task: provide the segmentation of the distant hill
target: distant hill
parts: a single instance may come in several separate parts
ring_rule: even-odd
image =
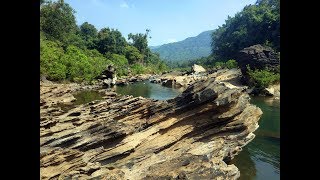
[[[161,58],[164,60],[169,61],[178,61],[195,59],[208,56],[211,54],[211,35],[213,31],[214,30],[208,30],[210,31],[205,31],[199,34],[198,36],[194,37],[190,37],[184,40],[177,42],[166,44],[159,46],[154,46],[150,47],[151,51],[154,52],[159,53]]]

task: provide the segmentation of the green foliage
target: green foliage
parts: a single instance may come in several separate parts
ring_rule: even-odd
[[[78,48],[74,46],[69,46],[66,51],[65,55],[61,58],[63,63],[67,66],[67,78],[73,81],[91,80],[93,75],[93,67],[90,63],[87,56]]]
[[[82,50],[75,46],[68,46],[65,53],[59,43],[51,41],[41,39],[40,44],[40,74],[47,76],[51,80],[60,80],[67,79],[71,81],[84,81],[82,80],[90,81],[97,76],[104,70],[107,65],[113,63],[109,60],[108,60],[101,54],[96,50]]]
[[[45,33],[46,37],[50,40],[57,40],[65,43],[65,39],[72,34],[76,33],[77,27],[74,15],[75,11],[69,6],[69,4],[60,1],[56,2],[42,2],[40,9],[40,30]]]
[[[59,62],[54,61],[54,62],[51,63],[50,66],[47,71],[49,79],[54,80],[62,80],[66,78],[66,75],[67,69],[65,65]]]
[[[60,69],[56,69],[61,66],[57,65],[62,62],[60,60],[64,53],[64,52],[60,44],[56,42],[40,39],[40,74],[49,76],[51,79],[56,80],[62,79],[66,77],[65,73],[64,71]],[[65,68],[63,67],[61,68],[63,69]],[[54,72],[57,71],[59,72]]]
[[[143,56],[136,47],[129,45],[127,47],[126,45],[125,51],[125,55],[128,60],[129,64],[139,63],[143,62]]]
[[[237,62],[236,61],[236,60],[231,59],[229,60],[225,63],[225,64],[228,69],[237,68],[238,66]]]
[[[113,65],[115,66],[117,75],[120,77],[123,76],[127,76],[128,74],[128,69],[129,65],[128,61],[125,56],[117,54],[106,54],[107,59],[110,59]]]
[[[144,34],[140,33],[136,34],[135,35],[131,33],[129,34],[128,35],[128,39],[133,41],[132,42],[131,45],[132,45],[137,48],[140,52],[140,53],[144,55],[144,58],[147,58],[148,54],[149,54],[150,50],[148,47],[148,42],[147,37],[148,39],[148,33],[151,31],[148,29],[146,29],[146,33]]]
[[[225,68],[226,67],[226,63],[224,62],[219,61],[215,62],[215,63],[214,67],[219,68]]]
[[[40,1],[40,74],[45,76],[49,79],[55,81],[66,80],[78,82],[85,81],[91,81],[96,77],[100,75],[103,70],[109,65],[114,65],[118,76],[125,76],[130,74],[130,64],[133,69],[133,74],[161,72],[167,68],[166,64],[160,59],[158,55],[151,53],[148,47],[147,41],[148,33],[151,31],[147,29],[145,34],[129,35],[133,40],[132,45],[129,45],[126,40],[118,30],[107,28],[103,28],[98,32],[95,27],[87,22],[83,23],[80,27],[77,27],[74,15],[75,11],[66,3],[62,0],[53,2],[47,1]]]
[[[95,44],[96,47],[98,51],[102,54],[108,53],[112,53],[124,55],[126,44],[127,46],[127,43],[125,39],[118,30],[116,30],[108,28],[102,28],[99,32],[97,41]]]
[[[97,40],[98,32],[94,25],[90,24],[87,21],[80,26],[80,35],[85,42],[86,46],[88,49],[92,49],[95,48],[95,43]]]
[[[223,59],[234,58],[237,52],[242,49],[249,46],[256,44],[266,44],[274,48],[278,51],[280,51],[280,13],[279,8],[280,4],[280,0],[258,0],[255,5],[249,5],[245,7],[242,11],[238,13],[233,17],[228,17],[228,18],[223,25],[213,32],[212,37],[212,50],[213,54],[217,55]]]
[[[280,75],[279,73],[275,73],[265,69],[263,70],[257,70],[259,69],[251,70],[248,64],[247,69],[249,71],[247,71],[250,77],[254,82],[255,87],[261,88],[265,88],[272,84],[280,81]]]
[[[131,66],[131,71],[132,69],[133,74],[144,74],[146,71],[146,69],[143,65],[139,64],[133,64],[135,65]]]

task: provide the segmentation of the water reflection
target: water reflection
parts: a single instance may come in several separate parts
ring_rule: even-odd
[[[85,104],[94,100],[102,100],[103,98],[103,93],[98,93],[100,92],[92,90],[88,90],[86,91],[82,91],[78,93],[74,94],[74,96],[76,99],[73,104],[76,105]]]
[[[143,81],[141,82],[137,82],[132,84],[120,86],[114,86],[115,90],[118,94],[127,95],[132,95],[135,97],[141,96],[144,97],[159,100],[165,100],[173,98],[179,95],[181,92],[180,90],[171,88],[165,87],[159,84],[151,83],[148,81]]]
[[[73,94],[73,96],[77,99],[74,102],[65,104],[66,103],[59,103],[56,105],[62,109],[62,110],[67,111],[73,108],[78,105],[85,104],[95,100],[102,100],[103,98],[103,93],[99,93],[98,91],[90,90],[84,90],[86,91],[81,91],[77,93]]]
[[[255,179],[257,170],[256,171],[255,165],[252,159],[251,158],[250,153],[247,148],[244,148],[242,152],[236,158],[231,161],[231,164],[235,164],[238,168],[240,171],[240,176],[239,180],[253,180]]]
[[[259,127],[255,134],[256,134],[256,138],[246,146],[245,146],[243,150],[231,163],[233,163],[239,168],[240,172],[240,179],[243,180],[251,179],[260,180],[269,180],[280,179],[280,103],[278,100],[274,100],[266,98],[259,97],[255,97],[251,99],[251,103],[261,108],[263,114],[259,122]]]
[[[251,103],[261,108],[263,114],[259,122],[259,128],[255,132],[256,138],[246,146],[244,148],[242,152],[231,161],[231,163],[236,165],[240,171],[240,180],[273,180],[280,179],[280,101],[261,97],[252,97]],[[146,82],[140,82],[124,86],[119,86],[115,87],[117,93],[125,95],[141,96],[144,97],[162,100],[174,98],[181,93],[179,90],[165,87],[145,81]]]

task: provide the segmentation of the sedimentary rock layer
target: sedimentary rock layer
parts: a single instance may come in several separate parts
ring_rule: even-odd
[[[106,90],[104,100],[91,102],[87,104],[81,105],[67,111],[55,106],[59,102],[70,103],[73,99],[70,93],[77,89],[74,84],[66,85],[41,83],[40,88],[40,111],[41,115],[40,126],[40,167],[41,179],[148,179],[236,179],[241,175],[236,166],[225,164],[231,159],[249,142],[255,137],[253,133],[258,127],[258,121],[262,113],[260,109],[249,103],[249,96],[245,93],[244,88],[233,85],[232,80],[236,78],[235,73],[225,71],[210,75],[206,80],[196,82],[191,85],[180,95],[173,99],[165,101],[152,100],[140,97],[120,96],[113,92]]]

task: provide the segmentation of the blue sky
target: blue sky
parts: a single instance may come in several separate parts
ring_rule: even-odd
[[[189,37],[195,36],[204,31],[208,30],[212,30],[223,24],[228,15],[232,16],[236,13],[242,10],[245,5],[256,3],[256,0],[65,0],[65,2],[69,4],[75,9],[77,24],[79,25],[86,21],[93,25],[99,30],[104,27],[108,27],[118,29],[126,39],[129,33],[144,33],[146,28],[151,29],[150,35],[152,37],[149,41],[149,45],[153,46],[183,40]]]

